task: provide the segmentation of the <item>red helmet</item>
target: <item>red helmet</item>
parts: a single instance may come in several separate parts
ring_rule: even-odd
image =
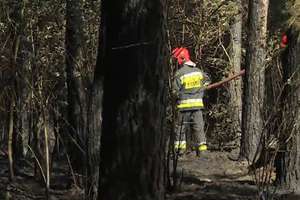
[[[281,48],[285,48],[287,46],[288,42],[288,38],[286,34],[287,33],[283,33],[281,39],[281,43],[280,44]]]
[[[172,56],[177,59],[179,65],[180,63],[180,65],[183,64],[184,61],[190,61],[190,57],[189,52],[186,48],[182,47],[178,48],[176,48],[172,50]]]

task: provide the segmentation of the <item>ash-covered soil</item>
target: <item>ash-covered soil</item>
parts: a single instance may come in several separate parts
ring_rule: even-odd
[[[281,195],[273,192],[277,190],[273,183],[275,176],[274,172],[271,172],[270,184],[261,183],[255,179],[254,173],[249,173],[247,162],[243,162],[233,161],[228,158],[229,152],[211,151],[207,153],[205,160],[200,158],[191,153],[186,155],[178,160],[177,167],[178,187],[173,190],[166,193],[166,200],[257,200],[300,200],[300,196],[287,194]],[[37,182],[33,174],[32,166],[24,164],[24,168],[16,174],[16,178],[13,183],[9,182],[8,178],[7,158],[0,154],[0,200],[28,200],[45,199],[45,191],[43,185]],[[73,185],[72,180],[68,174],[67,165],[54,165],[53,177],[51,181],[50,200],[75,200],[84,199],[84,194],[83,190]],[[259,175],[260,172],[255,173]]]

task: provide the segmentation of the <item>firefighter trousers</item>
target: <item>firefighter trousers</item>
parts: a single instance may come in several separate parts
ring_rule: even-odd
[[[175,146],[178,146],[182,148],[182,149],[186,149],[186,141],[191,141],[190,145],[194,147],[198,146],[202,144],[206,144],[206,138],[204,130],[204,123],[202,110],[192,110],[190,111],[179,111],[175,131],[176,131],[175,136]]]

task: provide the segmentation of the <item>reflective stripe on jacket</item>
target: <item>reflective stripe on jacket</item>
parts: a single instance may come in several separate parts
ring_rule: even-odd
[[[174,86],[174,91],[178,98],[177,107],[180,110],[194,110],[203,108],[204,106],[202,98],[203,98],[204,92],[203,86],[207,85],[211,82],[207,74],[203,72],[199,69],[195,67],[195,63],[191,62],[187,63],[183,63],[185,64],[177,71],[175,75]]]
[[[178,101],[180,102],[178,103],[177,108],[194,108],[198,107],[200,108],[204,107],[203,101],[202,98],[200,99],[190,99]]]

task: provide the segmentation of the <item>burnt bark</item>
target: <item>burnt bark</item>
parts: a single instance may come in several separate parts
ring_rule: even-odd
[[[163,183],[164,169],[163,163],[164,157],[165,134],[166,90],[167,71],[165,25],[165,0],[146,1],[142,0],[120,0],[116,1],[102,0],[103,10],[102,14],[104,31],[102,37],[105,42],[103,64],[104,68],[103,130],[101,139],[99,199],[105,200],[138,199],[157,200],[164,199],[164,187]]]
[[[103,71],[103,61],[105,41],[99,40],[97,60],[92,87],[90,91],[89,102],[88,104],[87,129],[87,175],[86,198],[92,200],[97,199],[98,195],[99,171],[100,145],[102,130],[102,117],[103,105],[102,107],[103,99],[103,80],[104,76]],[[103,35],[103,29],[101,29],[99,36]],[[103,24],[103,20],[101,20],[101,24]]]
[[[10,174],[10,178],[13,179],[14,172],[13,172],[16,167],[16,163],[21,159],[23,150],[22,139],[23,135],[22,126],[21,120],[24,115],[21,115],[22,111],[21,107],[25,104],[25,100],[23,98],[23,90],[21,89],[23,81],[22,72],[24,69],[24,58],[23,53],[24,39],[24,15],[24,4],[23,0],[15,0],[8,3],[10,11],[8,17],[11,22],[10,25],[11,57],[10,69],[6,75],[8,76],[8,83],[7,87],[8,91],[6,91],[8,104],[9,104],[8,109],[8,133],[9,137],[8,146],[9,152]]]
[[[241,158],[245,158],[251,161],[256,157],[256,153],[258,150],[263,129],[263,103],[264,97],[265,71],[266,49],[267,26],[268,4],[268,0],[257,1],[255,0],[249,0],[248,33],[248,43],[246,59],[246,72],[244,82],[243,107],[242,116],[242,127],[241,150],[240,154]]]
[[[300,171],[300,137],[299,133],[300,129],[300,123],[299,125],[300,115],[299,103],[300,95],[300,73],[299,75],[300,59],[299,55],[300,53],[300,30],[299,25],[294,24],[290,29],[288,36],[288,45],[283,55],[283,61],[284,79],[288,84],[285,88],[284,95],[282,100],[283,110],[283,120],[287,125],[280,137],[281,147],[276,162],[277,176],[277,180],[282,189],[288,190],[294,192],[300,192],[300,181],[299,177]]]
[[[87,147],[87,186],[86,195],[87,199],[93,200],[97,199],[98,194],[99,172],[100,145],[100,142],[102,130],[102,113],[103,107],[102,109],[103,95],[103,76],[97,76],[94,81],[92,88],[90,99],[88,114]]]
[[[83,69],[82,62],[83,58],[82,57],[83,28],[82,15],[82,5],[80,0],[68,0],[66,6],[66,35],[65,39],[66,51],[66,67],[67,83],[68,95],[67,99],[68,103],[68,118],[69,128],[68,126],[69,137],[66,138],[68,142],[68,151],[73,169],[74,169],[75,173],[82,173],[83,167],[83,160],[77,158],[84,158],[84,153],[83,149],[84,145],[86,125],[86,93],[85,88],[83,83],[83,79],[81,71]]]

